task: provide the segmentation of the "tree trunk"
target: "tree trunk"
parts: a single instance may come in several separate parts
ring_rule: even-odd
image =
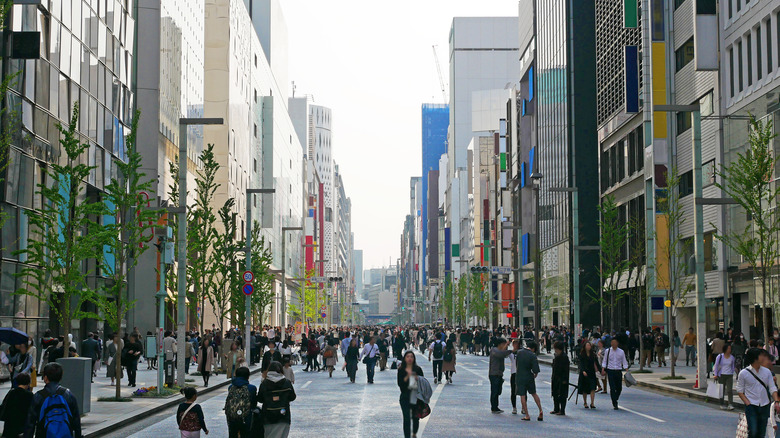
[[[115,371],[115,396],[117,400],[121,397],[121,350],[120,345],[121,339],[119,330],[118,329],[114,336],[114,340],[113,340],[115,347],[114,361]],[[116,327],[120,327],[119,323]]]
[[[670,365],[671,377],[675,377],[675,368],[674,361],[671,357],[671,355],[674,350],[673,340],[672,338],[676,325],[675,316],[677,307],[674,302],[671,308],[672,311],[670,317],[670,328],[667,334],[672,342],[670,342]]]

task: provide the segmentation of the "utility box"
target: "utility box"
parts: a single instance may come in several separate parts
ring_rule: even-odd
[[[175,362],[171,360],[172,361],[164,361],[164,378],[165,384],[171,387],[174,385],[176,367]],[[183,386],[184,381],[181,385]]]
[[[92,362],[91,358],[76,357],[62,358],[56,360],[63,367],[63,376],[60,384],[69,389],[76,399],[80,414],[85,414],[91,412],[91,391],[92,369]]]

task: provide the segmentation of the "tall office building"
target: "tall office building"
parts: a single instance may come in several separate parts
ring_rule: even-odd
[[[116,162],[127,160],[125,142],[135,106],[135,96],[132,89],[134,49],[136,45],[134,27],[135,17],[125,1],[94,2],[83,0],[66,2],[45,2],[28,2],[11,6],[7,20],[10,37],[22,38],[21,32],[40,32],[40,44],[38,53],[9,51],[2,61],[3,80],[10,74],[18,74],[8,91],[4,104],[11,127],[8,165],[2,182],[3,196],[0,206],[6,218],[2,234],[2,255],[0,279],[0,322],[3,326],[20,328],[34,338],[40,337],[45,329],[51,328],[56,334],[58,325],[54,312],[50,312],[46,303],[32,297],[14,298],[14,294],[22,285],[22,280],[14,276],[22,269],[24,259],[13,252],[26,247],[31,232],[28,217],[44,202],[36,193],[38,184],[46,184],[46,164],[64,159],[57,124],[68,125],[74,105],[79,104],[80,117],[77,129],[80,141],[90,146],[83,160],[95,167],[86,181],[86,196],[102,200],[104,189],[116,175]],[[86,332],[101,329],[95,320],[85,320],[74,326],[73,334],[76,339],[82,339]],[[90,288],[98,288],[106,279],[99,269],[89,276]]]
[[[429,233],[428,225],[429,211],[428,198],[429,172],[436,171],[436,176],[438,180],[438,164],[442,154],[446,154],[447,140],[447,132],[449,124],[449,104],[422,104],[422,172],[423,184],[422,188],[423,198],[422,203],[423,207],[422,220],[424,225],[423,234],[423,251],[426,255],[422,269],[424,285],[428,284],[429,277],[434,278],[438,277],[438,271],[429,273],[429,266],[434,265],[433,260],[429,258],[428,248],[433,247],[437,254],[438,249],[437,245],[428,245]],[[438,206],[432,213],[438,228]],[[438,205],[438,183],[436,189],[437,207]],[[438,256],[434,256],[436,266],[438,266]],[[438,232],[435,237],[438,242]]]
[[[505,88],[518,80],[520,54],[517,46],[518,26],[518,17],[455,17],[450,32],[450,118],[447,149],[448,161],[445,207],[446,226],[450,231],[453,252],[452,257],[458,257],[462,248],[471,244],[466,237],[468,225],[468,196],[471,192],[468,173],[468,147],[473,138],[472,121],[472,92]],[[463,268],[461,263],[454,263],[452,267],[457,278]]]

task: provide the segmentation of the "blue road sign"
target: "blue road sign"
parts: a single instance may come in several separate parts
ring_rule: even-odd
[[[251,295],[253,292],[253,285],[248,283],[243,286],[243,293],[246,295]]]
[[[324,318],[327,316],[325,312],[323,312],[322,314],[321,312],[321,317]]]

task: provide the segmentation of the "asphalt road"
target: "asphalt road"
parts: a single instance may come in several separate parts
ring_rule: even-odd
[[[550,367],[543,366],[537,384],[545,415],[543,423],[536,421],[537,407],[529,405],[533,421],[525,422],[511,412],[508,363],[500,406],[506,412],[496,415],[490,413],[489,398],[490,388],[487,376],[487,357],[459,356],[453,385],[435,385],[431,401],[432,415],[422,421],[417,437],[509,437],[526,436],[549,437],[693,437],[734,437],[739,414],[719,410],[716,406],[636,388],[623,389],[619,411],[612,410],[609,395],[596,395],[596,411],[583,409],[581,401],[576,405],[569,403],[566,418],[547,414],[553,409],[550,391]],[[291,437],[329,436],[336,437],[403,437],[395,370],[377,371],[374,385],[367,385],[364,368],[361,363],[356,384],[350,384],[344,372],[337,370],[331,380],[326,373],[305,373],[300,365],[295,367],[297,400],[291,406],[292,420]],[[109,435],[110,437],[155,438],[179,436],[174,417],[176,409],[169,409]],[[221,390],[199,400],[204,410],[211,437],[227,437],[227,427],[222,409],[227,390]],[[418,353],[418,361],[431,382],[431,365]],[[259,377],[252,382],[259,386]]]

